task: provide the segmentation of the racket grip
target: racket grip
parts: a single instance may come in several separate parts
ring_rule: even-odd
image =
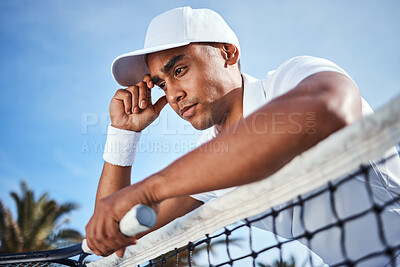
[[[122,233],[127,236],[132,236],[136,234],[147,230],[151,228],[156,222],[157,216],[155,212],[151,207],[144,205],[139,204],[135,206],[124,215],[119,224],[119,228]]]
[[[92,250],[88,247],[86,239],[83,239],[81,246],[83,252],[90,254],[94,254]]]
[[[156,222],[157,216],[155,212],[151,207],[144,205],[139,204],[135,206],[124,215],[119,224],[119,228],[122,233],[127,236],[133,236],[138,233],[145,231],[151,228]],[[85,238],[82,242],[82,250],[86,253],[93,254],[93,253],[88,246]]]

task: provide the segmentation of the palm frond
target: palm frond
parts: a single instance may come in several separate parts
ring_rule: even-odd
[[[82,236],[78,231],[71,229],[65,229],[59,230],[61,227],[69,222],[69,218],[64,218],[65,215],[78,208],[77,204],[70,202],[59,204],[54,200],[49,198],[47,193],[42,194],[36,201],[34,193],[28,186],[26,182],[20,182],[20,193],[12,192],[10,194],[15,203],[17,211],[17,220],[14,219],[9,209],[5,208],[0,201],[0,236],[1,240],[0,249],[1,253],[7,253],[51,249],[56,247],[61,242],[71,242],[75,243],[81,241]]]
[[[82,234],[78,231],[73,229],[66,228],[68,229],[63,229],[59,231],[58,231],[56,235],[54,235],[53,240],[56,241],[63,240],[67,240],[75,242],[80,242],[83,238]]]

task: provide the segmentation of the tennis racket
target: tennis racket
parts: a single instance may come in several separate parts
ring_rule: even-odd
[[[94,253],[88,247],[85,238],[82,243],[72,246],[64,248],[52,250],[7,254],[0,254],[0,266],[6,266],[10,267],[15,266],[86,266],[84,260],[89,255]],[[156,213],[151,207],[143,205],[137,205],[127,212],[120,222],[119,227],[122,233],[127,236],[132,236],[140,232],[146,231],[156,223]]]

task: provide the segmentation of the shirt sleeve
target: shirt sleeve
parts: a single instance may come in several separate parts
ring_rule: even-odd
[[[316,57],[308,56],[299,56],[290,59],[285,62],[279,66],[277,70],[272,72],[268,73],[267,80],[269,85],[267,94],[271,97],[271,100],[291,90],[298,85],[301,81],[310,76],[316,73],[326,71],[331,71],[340,73],[345,75],[351,79],[351,78],[344,70],[334,63],[326,59]]]
[[[210,191],[210,192],[201,193],[192,195],[189,196],[204,203],[208,203],[207,202],[216,198],[217,198],[216,193],[215,195],[214,191]]]

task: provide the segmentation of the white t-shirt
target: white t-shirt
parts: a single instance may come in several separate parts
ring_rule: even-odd
[[[338,72],[350,77],[344,70],[330,61],[325,59],[307,56],[299,56],[286,61],[276,70],[268,72],[266,79],[260,80],[244,74],[243,116],[246,117],[265,104],[277,97],[291,90],[307,77],[313,74],[324,71],[331,71]],[[375,215],[370,215],[346,224],[346,248],[349,257],[354,259],[367,254],[372,251],[383,249],[380,241]],[[378,164],[374,161],[370,162],[373,168],[369,178],[372,185],[375,201],[381,204],[400,194],[400,162],[398,158],[383,164]],[[342,218],[358,212],[371,206],[365,184],[365,178],[360,176],[339,187],[335,194],[335,204],[338,214]],[[304,208],[304,224],[309,232],[336,221],[331,209],[330,197],[327,192],[307,202]],[[340,230],[333,228],[328,231],[321,232],[315,235],[311,242],[312,250],[316,253],[328,264],[336,263],[344,258],[341,251]],[[304,228],[300,217],[300,207],[294,207],[281,212],[276,219],[277,234],[283,237],[290,238],[304,232]],[[391,244],[400,242],[400,203],[395,203],[381,214],[386,229],[390,229],[390,234],[387,236]],[[221,196],[235,188],[219,190],[192,195],[192,197],[203,202],[207,202]],[[205,143],[216,136],[215,128],[211,127],[203,132],[199,140],[198,145]],[[364,262],[361,266],[383,266],[389,261],[384,256]],[[270,217],[252,224],[257,227],[272,231],[272,221]],[[362,98],[362,114],[366,115],[372,113],[370,106]],[[393,147],[386,155],[398,153]],[[306,240],[298,240],[306,245],[308,245]]]

